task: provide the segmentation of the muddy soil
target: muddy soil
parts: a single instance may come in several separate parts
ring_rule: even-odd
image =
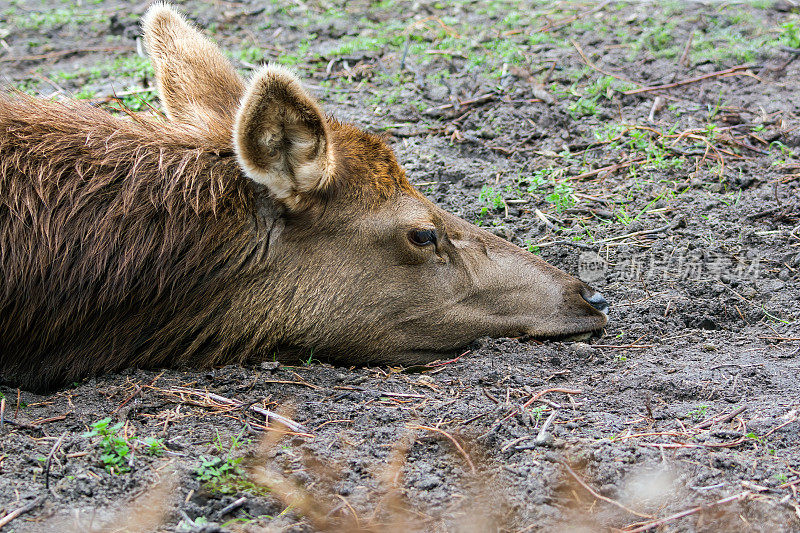
[[[44,396],[2,385],[5,424],[0,431],[0,516],[35,502],[3,530],[23,532],[111,530],[226,531],[410,530],[415,531],[593,531],[646,528],[667,531],[800,531],[800,281],[799,86],[800,19],[792,2],[709,3],[467,2],[273,2],[225,1],[180,3],[183,11],[226,49],[244,74],[264,61],[281,61],[297,68],[334,116],[386,135],[413,182],[432,200],[591,282],[613,304],[604,337],[581,343],[482,338],[456,359],[416,368],[346,368],[312,360],[261,364],[210,369],[136,370],[102,376]],[[150,88],[152,70],[136,54],[139,19],[147,4],[99,0],[81,3],[41,1],[0,2],[0,78],[3,84],[47,97],[81,96],[110,109],[115,95],[137,112],[159,107]],[[280,412],[303,426],[290,430],[251,408]],[[86,433],[108,416],[107,436]]]

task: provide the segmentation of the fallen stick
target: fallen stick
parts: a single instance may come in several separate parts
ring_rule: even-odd
[[[487,101],[492,100],[497,96],[491,93],[487,93],[476,97],[471,99],[460,101],[458,103],[459,107],[472,104],[481,103]],[[428,114],[436,111],[440,111],[448,109],[455,107],[456,104],[450,103],[439,106],[426,109],[422,114]]]
[[[747,406],[743,406],[727,414],[719,415],[703,422],[693,427],[693,429],[703,429],[711,426],[717,423],[722,423],[727,422],[731,420],[746,410]]]
[[[647,515],[637,512],[614,500],[600,494],[582,480],[571,468],[566,462],[560,461],[560,463],[575,480],[585,489],[596,498],[611,504],[629,513],[642,518],[652,519],[652,515]]]
[[[303,425],[288,418],[273,412],[250,404],[249,409],[264,416],[268,419],[272,419],[287,427],[289,429],[296,432],[307,432],[306,428]],[[234,400],[209,392],[207,394],[209,398],[216,400],[222,403],[226,403],[230,405],[235,405],[239,407],[243,406],[244,404],[238,400]]]
[[[549,388],[536,393],[529,399],[519,407],[515,408],[504,417],[497,422],[505,421],[526,409],[534,402],[541,399],[544,395],[553,392],[560,392],[566,394],[581,394],[584,392],[580,389],[552,388]]]
[[[3,517],[0,521],[0,529],[19,516],[30,511],[39,505],[45,500],[45,496],[40,496],[33,501],[29,503],[24,506],[12,511]]]
[[[243,496],[236,500],[219,511],[218,515],[220,518],[241,506],[247,501],[247,498]]]
[[[32,422],[35,425],[41,425],[58,421],[64,420],[73,412],[71,411],[63,415],[60,415],[43,419],[38,419]]]
[[[254,405],[250,405],[249,409],[263,416],[268,420],[271,419],[283,425],[290,430],[300,433],[307,433],[306,428],[301,424],[281,415]],[[246,404],[242,402],[221,396],[217,394],[205,391],[183,388],[177,388],[164,390],[163,392],[175,394],[188,394],[198,396],[203,396],[221,403],[237,407],[242,407]]]
[[[584,390],[578,389],[554,388],[549,388],[551,389],[546,389],[535,394],[528,400],[523,404],[523,407],[527,408],[535,401],[539,399],[546,394],[553,392],[558,392],[566,394],[582,394]]]
[[[417,429],[429,431],[441,434],[451,441],[456,448],[463,457],[468,464],[471,470],[472,474],[475,474],[476,472],[475,466],[467,453],[453,436],[441,429],[428,426],[416,425],[418,426],[412,426],[408,429]]]
[[[106,52],[126,52],[135,51],[135,47],[127,46],[119,46],[115,47],[94,47],[56,51],[43,54],[31,55],[15,57],[8,57],[0,58],[0,62],[9,62],[32,61],[47,59],[58,58],[69,55],[83,53]]]
[[[682,86],[717,77],[725,76],[739,73],[741,71],[749,69],[751,65],[739,65],[731,68],[702,75],[676,82],[662,85],[641,87],[641,88],[625,91],[621,94],[630,95]]]
[[[594,176],[606,171],[610,173],[630,166],[636,164],[642,163],[647,160],[644,158],[640,158],[626,162],[611,165],[590,171],[574,176],[566,178],[569,180],[579,180]]]
[[[673,228],[673,224],[671,223],[658,228],[653,229],[649,230],[643,230],[626,234],[620,236],[612,237],[597,241],[599,243],[605,243],[620,240],[631,237],[660,233],[665,232]]]
[[[631,80],[612,73],[602,69],[598,67],[592,62],[588,58],[578,43],[572,38],[570,41],[577,51],[586,65],[598,72],[605,75],[619,80],[624,82],[629,83],[636,85],[642,86],[642,84],[635,82]]]
[[[112,412],[112,414],[115,414],[130,401],[137,396],[142,392],[142,388],[138,384],[134,383],[135,390],[116,408]]]
[[[796,416],[789,420],[773,428],[766,433],[760,436],[761,437],[758,438],[763,439],[767,437],[776,431],[790,424],[798,421],[798,417]]]
[[[22,429],[26,429],[38,431],[43,431],[43,427],[32,424],[18,421],[10,419],[5,419],[4,423],[13,426],[18,427]]]
[[[668,522],[679,519],[712,507],[720,505],[752,495],[754,493],[748,490],[716,501],[709,504],[692,508],[686,510],[666,517],[642,524],[633,529],[622,529],[627,533],[640,533],[660,526]]]
[[[44,473],[45,479],[45,488],[49,490],[49,483],[50,471],[52,460],[55,454],[61,445],[63,441],[67,434],[65,431],[58,439],[52,448],[49,454],[48,454]]]

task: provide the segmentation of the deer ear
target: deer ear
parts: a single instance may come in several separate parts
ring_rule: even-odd
[[[314,192],[324,189],[330,181],[335,165],[328,122],[317,102],[303,89],[297,76],[287,69],[276,65],[269,65],[255,74],[239,107],[234,126],[234,147],[241,167],[253,181],[267,186],[275,198],[290,209],[296,209]]]
[[[230,63],[222,54],[218,47],[204,37],[168,4],[156,3],[149,8],[142,22],[145,45],[154,67],[160,97],[170,120],[195,128],[207,136],[218,137],[229,145],[233,118],[244,90],[243,82]]]

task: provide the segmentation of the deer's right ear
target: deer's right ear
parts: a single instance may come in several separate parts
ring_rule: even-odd
[[[290,210],[300,209],[319,192],[327,188],[334,174],[335,161],[328,121],[318,104],[302,87],[298,77],[286,68],[276,65],[270,65],[255,73],[238,111],[234,127],[234,148],[239,162],[246,175],[255,182],[267,186],[273,197]]]
[[[243,82],[230,63],[222,54],[218,47],[204,37],[168,4],[156,3],[150,7],[143,19],[144,42],[154,67],[160,97],[170,120],[196,129],[202,134],[229,144],[233,120],[244,90]]]

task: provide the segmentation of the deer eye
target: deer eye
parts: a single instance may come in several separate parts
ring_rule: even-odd
[[[431,244],[435,246],[438,241],[436,231],[432,229],[417,229],[415,230],[411,230],[408,235],[409,240],[415,245],[420,246],[425,246]]]

